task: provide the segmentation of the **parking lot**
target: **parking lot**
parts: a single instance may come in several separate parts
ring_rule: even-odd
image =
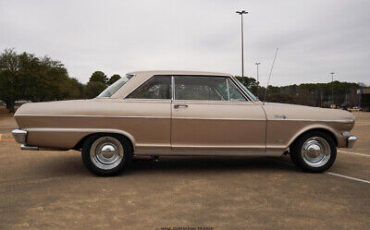
[[[155,162],[147,160],[135,161],[127,172],[119,176],[105,178],[93,176],[83,166],[79,151],[58,152],[54,151],[21,151],[18,144],[11,138],[10,131],[17,126],[12,117],[4,112],[0,114],[0,229],[101,229],[105,228],[126,229],[155,229],[181,227],[213,227],[213,229],[339,229],[370,229],[370,113],[354,113],[357,119],[353,133],[360,138],[353,149],[339,149],[336,162],[329,172],[321,174],[304,173],[296,169],[286,155],[279,158],[256,157],[236,158],[168,158]]]

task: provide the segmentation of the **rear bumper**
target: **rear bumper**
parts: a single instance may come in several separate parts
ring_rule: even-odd
[[[16,141],[17,142],[21,144],[26,144],[27,132],[27,131],[19,129],[16,129],[12,131],[12,134],[14,138]]]
[[[347,137],[346,143],[346,147],[348,148],[352,148],[356,141],[357,141],[357,137],[355,136],[351,136]]]

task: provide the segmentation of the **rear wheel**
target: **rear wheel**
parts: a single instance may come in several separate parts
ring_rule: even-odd
[[[336,158],[336,146],[333,138],[325,133],[317,131],[313,131],[306,134],[301,137],[296,141],[295,141],[291,147],[291,158],[294,164],[302,169],[306,171],[313,172],[322,172],[330,168],[333,164]]]
[[[125,138],[119,135],[113,134],[98,134],[90,137],[85,141],[83,146],[82,153],[82,158],[83,162],[88,169],[93,173],[100,176],[109,176],[116,175],[122,172],[127,166],[129,161],[132,154],[132,150],[130,142]]]

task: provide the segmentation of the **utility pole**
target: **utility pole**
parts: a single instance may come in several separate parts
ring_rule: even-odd
[[[331,91],[332,95],[332,104],[336,103],[334,101],[334,97],[333,82],[335,72],[332,72],[330,73],[332,78],[331,87],[331,89],[332,93]]]
[[[237,11],[235,12],[241,16],[241,48],[242,64],[242,77],[244,77],[244,44],[243,27],[243,16],[244,14],[248,14],[248,12],[244,10],[240,11]]]

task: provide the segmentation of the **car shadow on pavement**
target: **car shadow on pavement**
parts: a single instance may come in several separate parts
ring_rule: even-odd
[[[194,171],[264,171],[298,171],[286,156],[280,157],[234,157],[230,158],[222,157],[174,157],[172,158],[168,157],[160,158],[158,162],[148,159],[138,159],[133,161],[130,167],[130,173],[154,171],[187,171],[185,170]]]
[[[231,172],[239,171],[250,172],[262,171],[266,172],[287,171],[297,171],[297,170],[287,157],[233,157],[231,158],[227,157],[166,157],[160,158],[158,162],[148,159],[133,159],[128,170],[125,171],[122,175],[128,174],[162,172],[182,172],[187,171],[215,173],[220,171]],[[34,172],[37,171],[37,174],[53,176],[87,176],[91,175],[85,167],[82,162],[80,155],[76,154],[77,155],[59,155],[51,158],[39,160],[35,166]]]

